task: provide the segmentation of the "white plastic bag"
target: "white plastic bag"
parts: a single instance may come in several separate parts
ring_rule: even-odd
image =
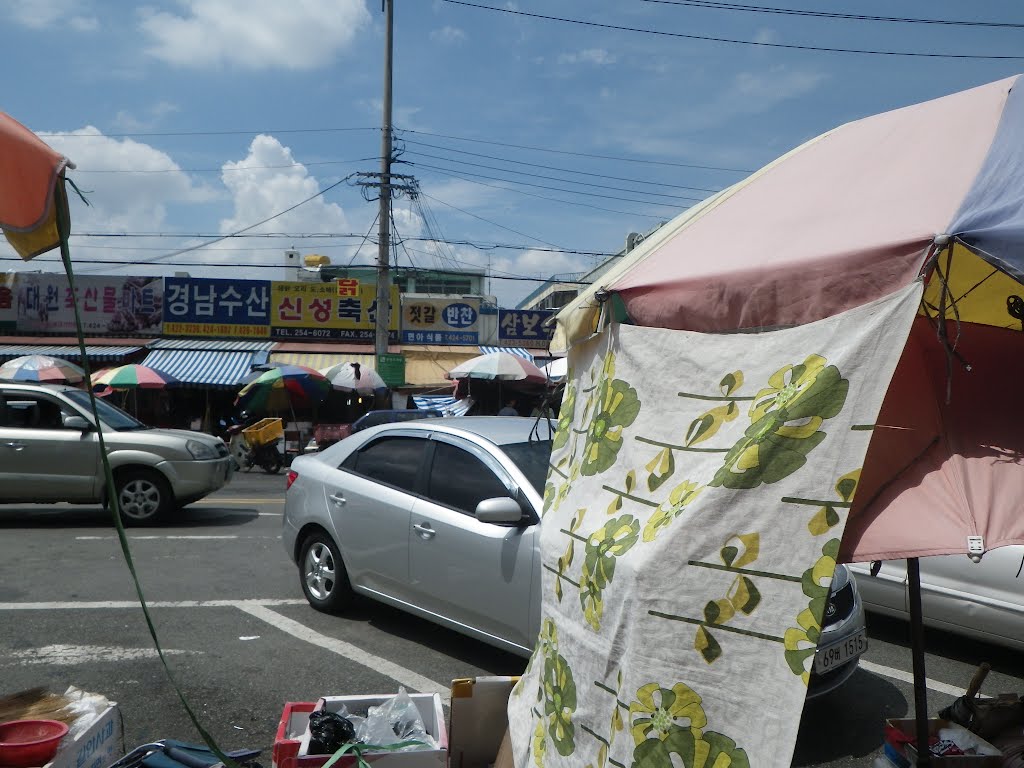
[[[368,747],[377,746],[389,746],[405,742],[417,742],[399,747],[392,751],[411,751],[438,748],[436,740],[428,734],[418,709],[403,686],[397,695],[377,706],[369,708],[365,720],[358,721],[350,717],[356,729],[357,740]]]

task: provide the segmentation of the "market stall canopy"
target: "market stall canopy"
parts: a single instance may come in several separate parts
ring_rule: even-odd
[[[10,360],[0,365],[0,379],[66,384],[76,384],[81,382],[85,377],[84,371],[78,366],[63,359],[40,355],[27,355]]]
[[[259,412],[293,409],[295,405],[311,405],[321,402],[330,390],[330,382],[319,372],[302,366],[282,365],[264,371],[257,377],[246,384],[240,391],[235,403],[242,409]]]
[[[842,559],[855,561],[962,552],[1024,542],[1024,519],[1016,511],[1024,494],[1024,430],[1019,429],[1019,383],[1024,375],[1024,126],[1024,91],[1017,76],[956,94],[850,123],[809,141],[744,180],[687,211],[651,235],[560,314],[553,348],[566,348],[592,335],[604,319],[626,320],[636,325],[713,333],[805,325],[878,300],[923,276],[926,282],[924,301],[878,419],[843,543]]]
[[[387,389],[387,384],[373,368],[356,362],[345,362],[331,367],[322,372],[330,382],[333,388],[341,391],[352,392],[363,395],[372,395],[378,391]]]
[[[115,390],[124,389],[160,389],[178,383],[176,379],[168,374],[146,366],[137,364],[127,364],[118,367],[105,370],[92,377],[92,382],[94,389],[102,390],[108,387]]]
[[[466,379],[476,379],[506,381],[515,381],[542,384],[548,380],[544,372],[530,361],[521,356],[504,352],[495,352],[475,357],[451,369],[446,376],[450,380]]]
[[[57,247],[61,243],[57,225],[59,211],[67,221],[67,200],[61,182],[65,168],[75,168],[68,159],[48,146],[26,127],[6,114],[0,112],[0,226],[8,240],[22,258],[26,260]]]

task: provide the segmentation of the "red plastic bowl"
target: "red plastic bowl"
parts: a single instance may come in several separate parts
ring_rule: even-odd
[[[69,726],[62,722],[51,720],[18,720],[0,724],[0,768],[31,768],[45,765],[55,756],[61,740],[69,731]]]

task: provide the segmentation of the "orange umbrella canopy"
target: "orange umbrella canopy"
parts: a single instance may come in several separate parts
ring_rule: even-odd
[[[64,169],[75,167],[68,159],[48,146],[26,127],[6,114],[0,112],[0,228],[21,257],[27,260],[59,246],[61,237],[57,226],[58,210],[67,218],[67,202],[62,183]]]

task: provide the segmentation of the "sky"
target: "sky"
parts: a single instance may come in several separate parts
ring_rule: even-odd
[[[394,0],[393,119],[397,172],[415,192],[394,199],[392,264],[423,269],[483,269],[500,306],[513,307],[549,276],[575,279],[623,247],[629,232],[645,233],[820,133],[848,122],[1024,72],[1024,5],[1017,0],[748,0],[752,4],[683,0]],[[285,250],[328,256],[333,265],[373,265],[377,258],[377,204],[370,174],[380,173],[386,18],[380,0],[1,0],[0,37],[7,62],[0,106],[77,165],[68,174],[90,203],[72,197],[72,258],[79,274],[174,275],[282,279]],[[0,247],[0,270],[62,270],[54,253],[24,264],[4,242]]]

